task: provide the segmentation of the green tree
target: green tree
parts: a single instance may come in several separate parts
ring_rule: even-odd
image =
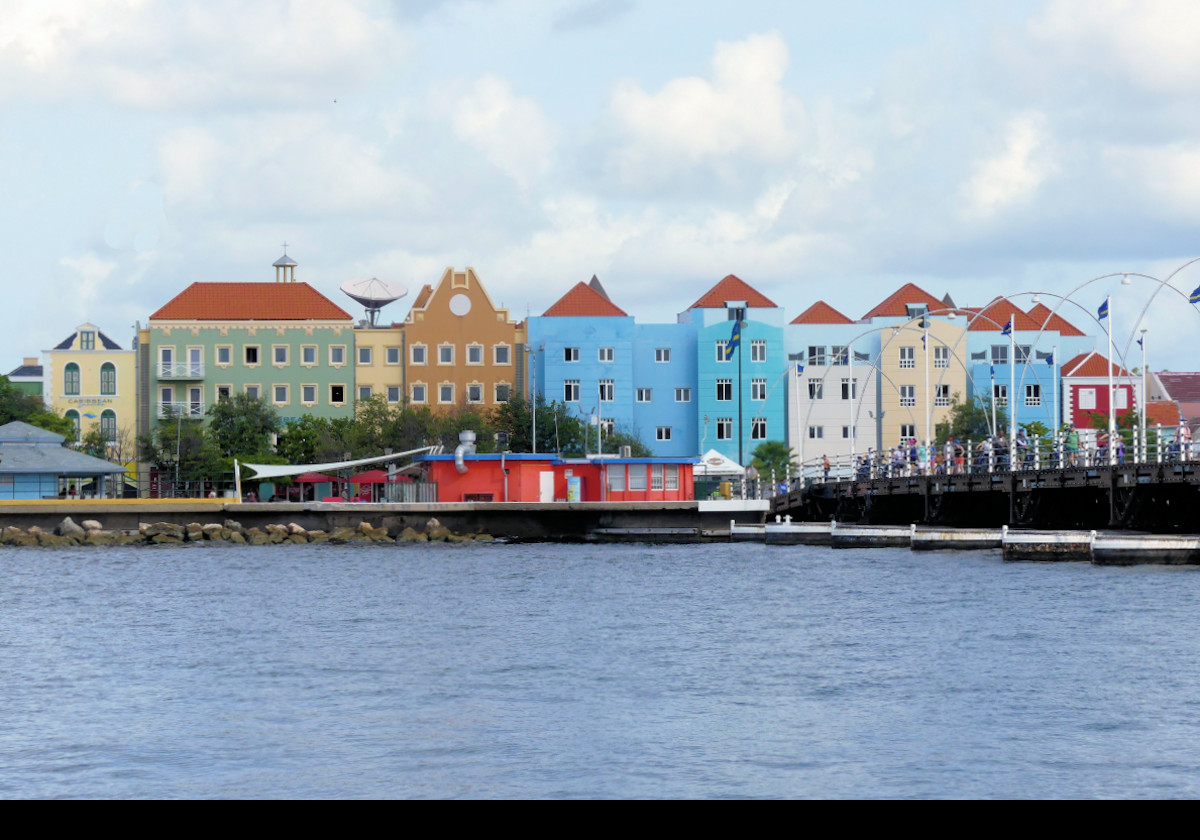
[[[271,435],[279,429],[279,421],[275,409],[263,400],[251,398],[245,394],[238,394],[229,398],[217,401],[210,406],[207,413],[209,417],[208,434],[212,444],[222,457],[254,460],[271,454]]]
[[[65,436],[64,444],[73,443],[75,434],[75,424],[67,418],[48,410],[40,397],[22,392],[5,376],[0,375],[0,425],[15,421],[21,421]]]
[[[779,481],[786,477],[797,465],[794,452],[785,442],[776,440],[768,440],[758,445],[751,454],[751,465],[755,467],[763,480],[771,480],[772,471]]]
[[[992,400],[987,397],[971,397],[968,401],[963,401],[961,394],[955,393],[952,399],[948,421],[935,425],[935,441],[938,446],[944,445],[950,436],[959,441],[979,441],[991,434]],[[1008,412],[999,407],[996,411],[996,423],[999,430],[1007,428]]]

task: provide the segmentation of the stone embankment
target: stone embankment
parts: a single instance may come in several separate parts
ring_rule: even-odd
[[[262,527],[245,527],[230,518],[219,524],[192,523],[184,525],[166,522],[144,523],[136,530],[106,530],[98,520],[85,520],[78,524],[67,516],[53,531],[34,526],[27,529],[11,526],[0,529],[0,546],[49,546],[166,545],[190,543],[204,543],[212,545],[261,545],[290,543],[299,544],[327,542],[337,544],[360,543],[402,543],[431,541],[452,542],[491,542],[494,538],[488,534],[455,534],[434,518],[429,519],[421,530],[406,526],[394,538],[386,527],[375,527],[364,521],[356,527],[337,527],[330,530],[307,530],[296,524],[268,524]]]

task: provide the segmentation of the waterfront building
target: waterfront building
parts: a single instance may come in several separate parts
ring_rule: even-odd
[[[1122,366],[1110,362],[1100,353],[1090,350],[1071,359],[1062,366],[1063,414],[1064,422],[1071,423],[1080,429],[1107,429],[1110,403],[1109,374],[1111,368],[1113,386],[1112,401],[1118,423],[1129,411],[1138,411],[1141,403],[1141,377],[1131,373]]]
[[[388,404],[400,404],[405,400],[404,353],[404,325],[395,323],[385,327],[370,327],[360,326],[355,329],[355,401],[365,401],[377,397],[384,399]]]
[[[727,275],[678,316],[678,323],[694,330],[697,372],[695,406],[700,442],[696,452],[713,449],[744,466],[750,462],[752,452],[761,442],[786,439],[785,408],[789,367],[784,341],[785,311],[736,275]],[[740,330],[733,329],[740,322]]]
[[[411,406],[426,406],[441,413],[465,407],[491,410],[507,402],[513,393],[520,393],[523,384],[525,327],[510,319],[508,309],[496,306],[472,267],[459,272],[451,267],[446,269],[436,286],[423,286],[405,320],[400,347],[404,361],[400,386]],[[395,346],[393,339],[385,337],[386,347]]]
[[[116,450],[119,458],[132,464],[136,458],[136,350],[123,348],[92,323],[84,323],[51,349],[43,351],[43,398],[48,408],[73,422],[75,442],[97,427],[112,450]]]
[[[22,364],[10,372],[6,377],[19,393],[40,397],[43,396],[43,367],[38,357],[24,357]]]
[[[1200,424],[1200,373],[1192,372],[1164,372],[1150,374],[1148,385],[1150,389],[1148,406],[1153,407],[1157,402],[1162,401],[1178,407],[1178,412],[1186,423]]]
[[[123,491],[121,477],[126,467],[63,446],[64,436],[15,420],[0,427],[0,499],[17,500],[93,497],[119,497]]]
[[[274,264],[277,282],[194,282],[151,315],[139,345],[139,434],[147,434],[155,422],[176,418],[202,419],[213,402],[241,393],[274,406],[283,423],[307,414],[331,419],[352,417],[355,380],[355,334],[352,316],[307,283],[295,280],[296,263],[286,254]]]

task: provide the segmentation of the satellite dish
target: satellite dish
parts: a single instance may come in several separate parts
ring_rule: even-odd
[[[407,294],[407,288],[399,283],[372,277],[348,281],[340,287],[341,291],[366,308],[370,327],[375,327],[378,314],[383,307]]]

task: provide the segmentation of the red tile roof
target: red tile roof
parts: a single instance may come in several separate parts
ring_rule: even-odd
[[[1019,332],[1023,331],[1036,332],[1041,329],[1041,325],[1009,300],[1002,298],[996,298],[985,306],[975,310],[970,322],[969,331],[982,331],[1001,332],[1003,327],[1012,319],[1015,331]]]
[[[1039,303],[1030,310],[1028,314],[1038,325],[1039,329],[1044,327],[1049,330],[1057,331],[1062,336],[1082,337],[1086,334],[1073,325],[1061,316],[1053,313],[1051,309],[1044,304]]]
[[[730,274],[726,276],[688,308],[724,308],[727,301],[746,301],[749,308],[778,308],[776,304],[735,275]]]
[[[192,320],[215,321],[267,320],[353,320],[352,316],[306,283],[244,282],[195,282],[150,316],[150,320]]]
[[[908,317],[906,304],[927,305],[931,312],[948,309],[943,301],[931,295],[912,283],[908,283],[879,304],[864,316],[863,320],[867,320],[877,317]]]
[[[614,304],[609,299],[587,283],[579,282],[544,313],[544,317],[628,317],[626,313]]]
[[[1062,366],[1062,377],[1108,377],[1110,364],[1107,359],[1099,353],[1092,351],[1075,357]],[[1118,365],[1114,363],[1110,367],[1114,376],[1130,376],[1130,373]]]
[[[1182,419],[1179,407],[1174,402],[1157,401],[1146,403],[1146,413],[1147,427],[1160,424],[1164,426],[1178,426]]]
[[[823,301],[818,301],[794,319],[789,323],[798,325],[807,324],[853,324],[852,320]]]

